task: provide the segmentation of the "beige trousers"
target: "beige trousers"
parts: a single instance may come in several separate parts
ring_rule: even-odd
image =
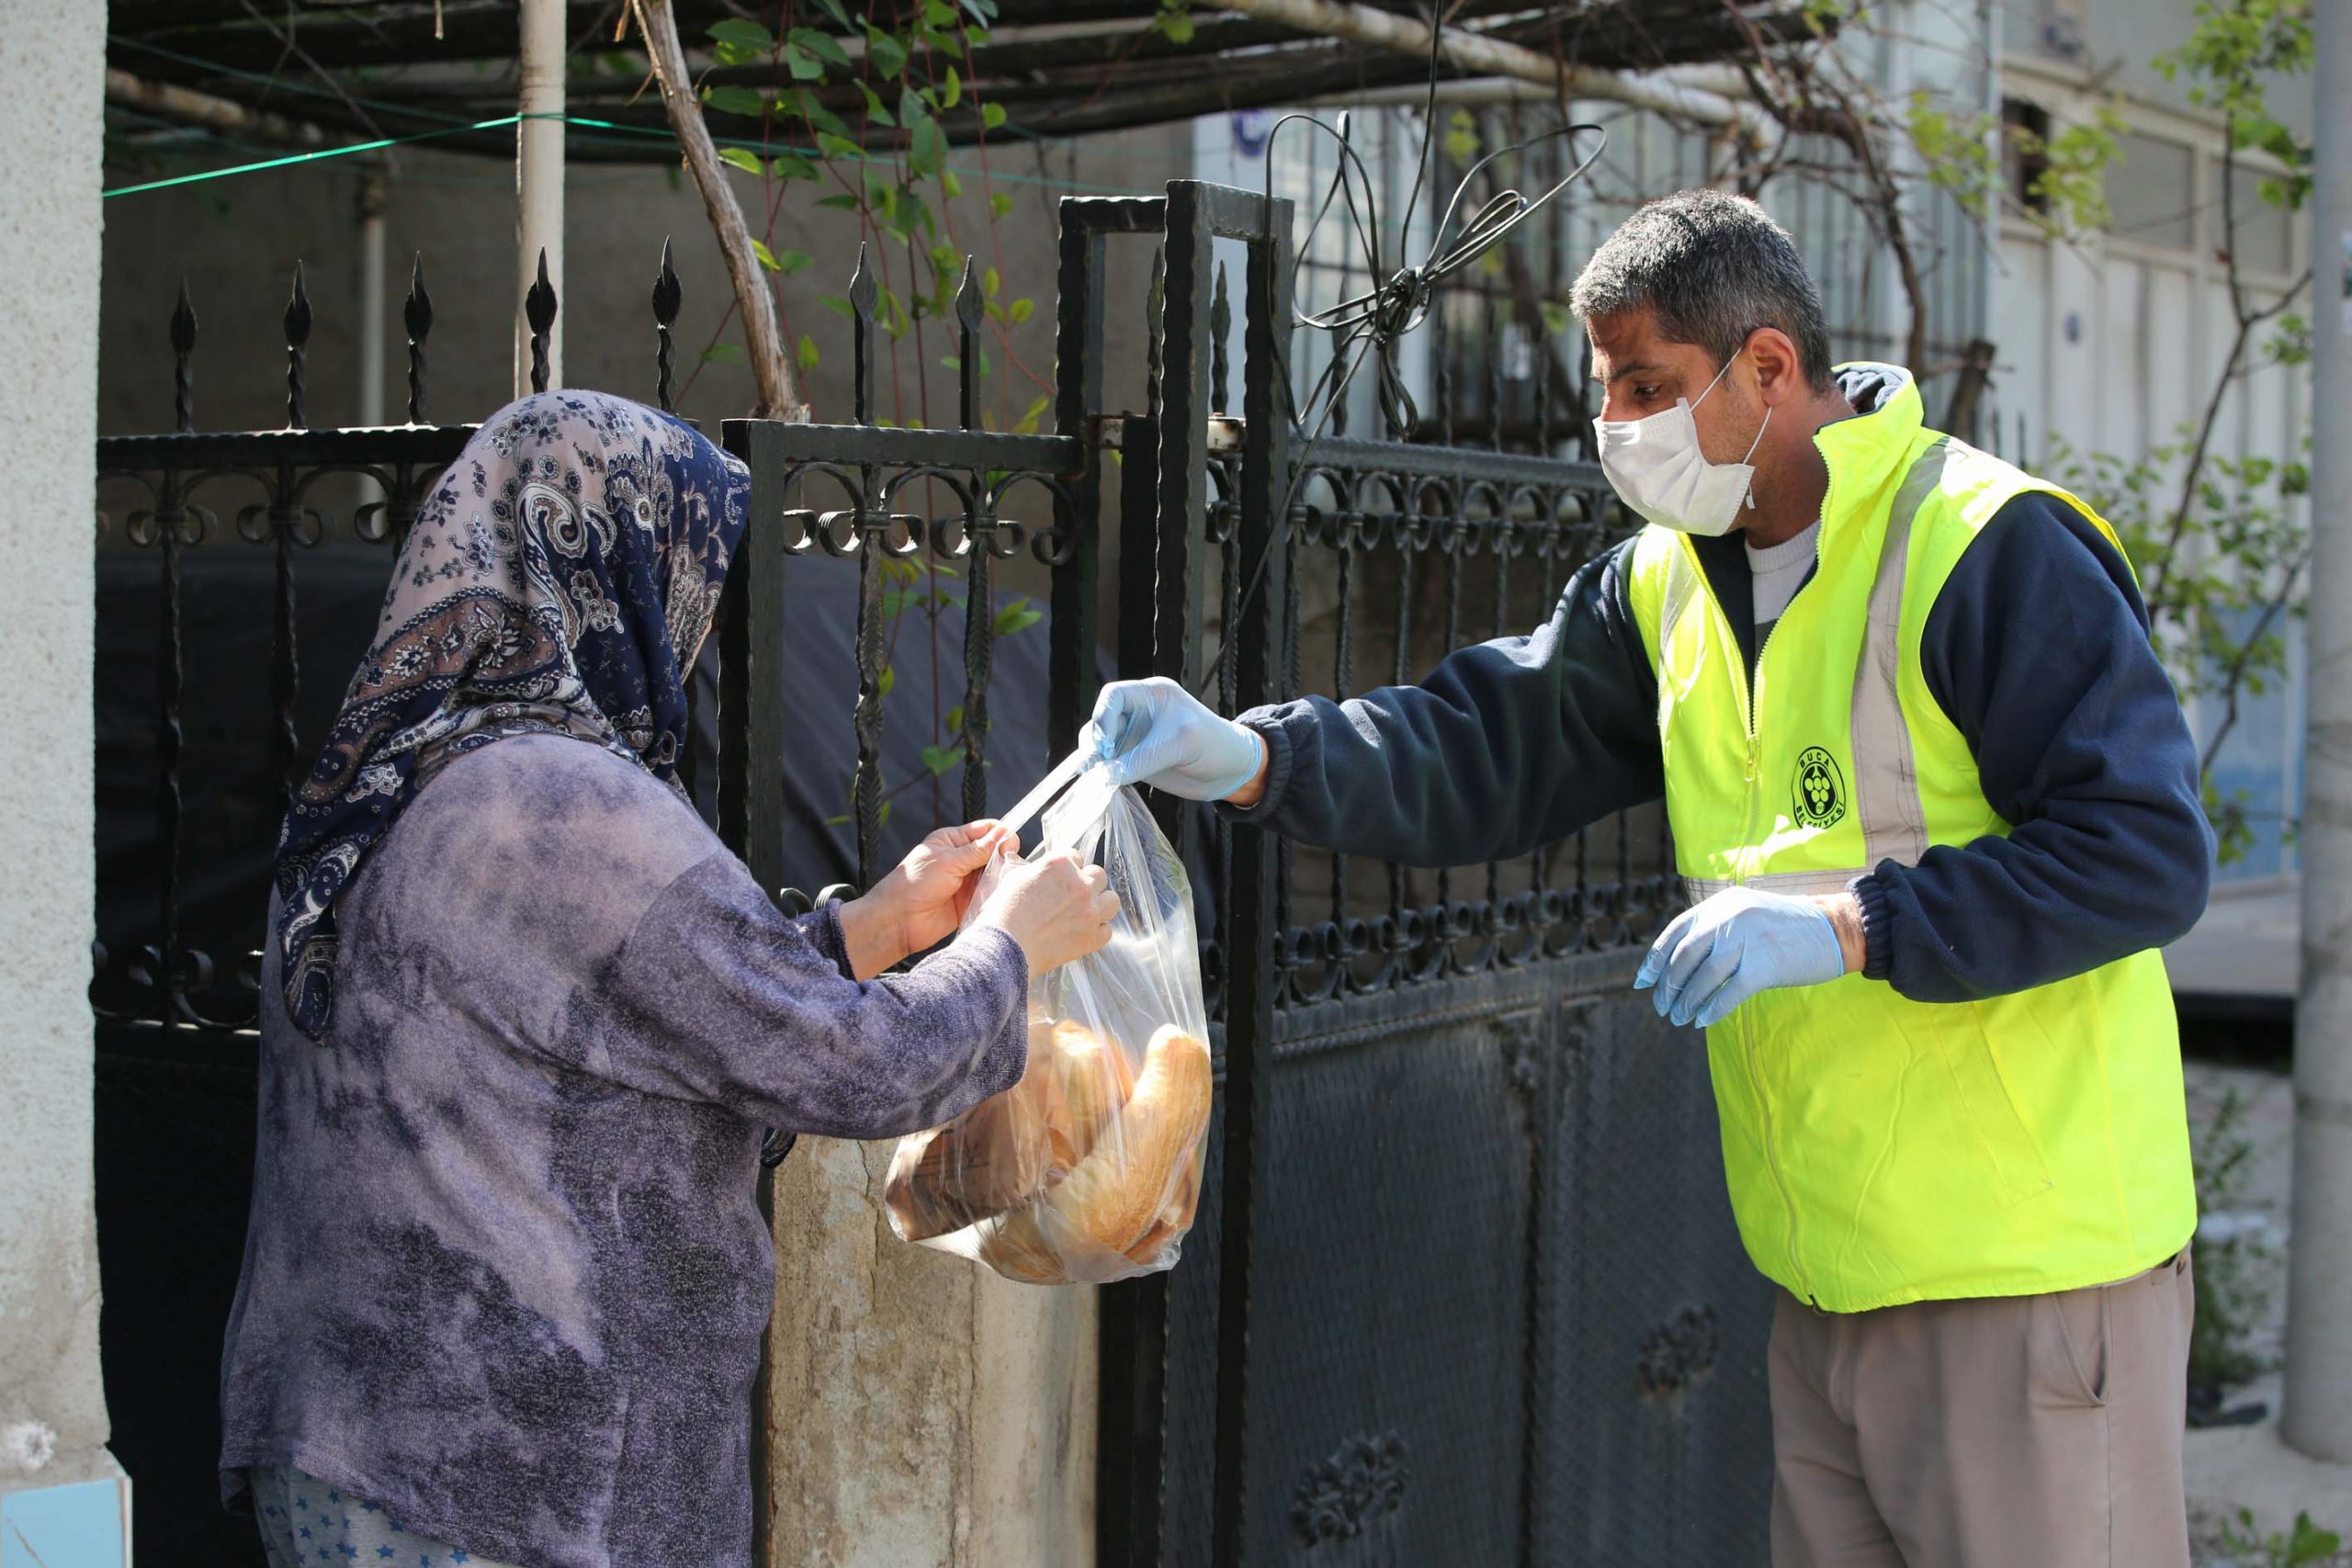
[[[2187,1252],[2154,1269],[2115,1284],[2050,1295],[1925,1303],[1855,1314],[1826,1314],[1781,1293],[1768,1358],[1777,1472],[1771,1535],[1773,1568],[2186,1568],[2189,1562],[2182,1475],[2187,1354],[2193,1307]]]

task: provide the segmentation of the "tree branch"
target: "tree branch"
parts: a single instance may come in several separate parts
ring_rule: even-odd
[[[728,185],[691,80],[670,0],[629,0],[659,82],[667,115],[704,202],[726,265],[745,327],[748,357],[758,392],[753,417],[806,422],[810,416],[781,335],[774,299],[740,207]]]
[[[2308,542],[2301,554],[2289,567],[2277,592],[2266,604],[2259,620],[2240,642],[2231,664],[2219,684],[2225,700],[2224,715],[2200,756],[2199,777],[2209,776],[2222,745],[2240,717],[2240,691],[2255,653],[2272,625],[2285,610],[2311,555]]]

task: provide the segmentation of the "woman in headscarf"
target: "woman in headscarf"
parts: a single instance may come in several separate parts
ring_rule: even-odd
[[[244,1268],[223,1355],[223,1494],[253,1504],[272,1562],[555,1568],[729,1568],[751,1560],[750,1393],[775,1281],[771,1241],[753,1198],[763,1129],[874,1139],[938,1124],[1022,1077],[1028,977],[1103,942],[1117,900],[1069,857],[1012,864],[959,934],[974,879],[1006,836],[991,822],[937,832],[863,898],[787,919],[685,802],[674,772],[687,724],[684,684],[745,518],[744,468],[679,421],[606,395],[557,392],[520,400],[486,423],[433,491],[401,549],[374,642],[284,825],[263,977],[258,1156]],[[955,940],[903,976],[874,976],[955,932]]]

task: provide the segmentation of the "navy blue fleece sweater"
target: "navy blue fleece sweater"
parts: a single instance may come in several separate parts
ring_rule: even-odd
[[[2028,493],[2010,502],[1981,532],[1947,581],[1923,630],[1922,671],[1930,694],[1970,744],[1984,795],[2012,832],[1929,850],[1916,866],[1885,862],[1856,884],[1867,930],[1867,972],[1912,999],[1952,1002],[2013,992],[2073,976],[2183,935],[2205,908],[2213,849],[2199,801],[2197,753],[2172,686],[2149,643],[2146,612],[2124,562],[2088,522],[2052,496]],[[1461,864],[1522,852],[1663,793],[1655,677],[1627,597],[1629,542],[1582,568],[1542,629],[1459,650],[1418,686],[1385,688],[1342,703],[1310,697],[1242,716],[1269,742],[1269,789],[1259,806],[1231,814],[1308,842],[1420,865]],[[1736,536],[1701,542],[1707,577],[1753,668],[1748,567]]]

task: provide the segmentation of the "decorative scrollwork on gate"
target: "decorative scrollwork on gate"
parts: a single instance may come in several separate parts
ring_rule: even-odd
[[[1643,1338],[1637,1355],[1637,1377],[1644,1393],[1659,1396],[1680,1392],[1713,1367],[1720,1347],[1720,1336],[1715,1314],[1710,1305],[1685,1305],[1668,1321],[1650,1329]]]
[[[1405,1442],[1396,1432],[1353,1435],[1331,1456],[1306,1468],[1294,1490],[1290,1515],[1299,1540],[1308,1548],[1355,1539],[1383,1517],[1395,1514],[1401,1506],[1409,1473]]]

